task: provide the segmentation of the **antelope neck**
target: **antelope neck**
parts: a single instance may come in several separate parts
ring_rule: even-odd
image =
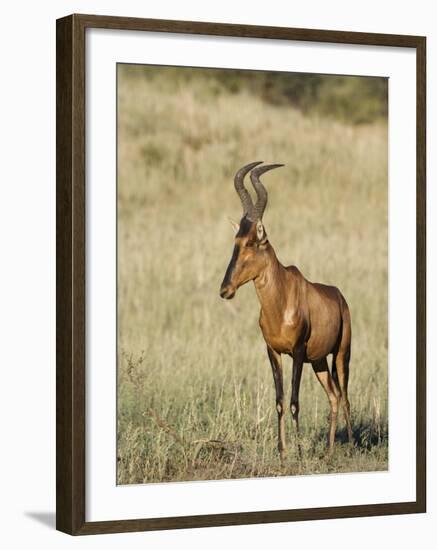
[[[255,289],[260,303],[263,310],[267,310],[273,313],[281,313],[287,301],[285,286],[286,270],[279,261],[272,246],[268,243],[266,265],[260,273],[254,280]]]

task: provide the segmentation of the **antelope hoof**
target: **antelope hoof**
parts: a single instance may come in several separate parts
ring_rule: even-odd
[[[331,458],[333,456],[334,452],[334,445],[329,445],[331,446],[328,446],[327,452],[326,454],[327,458]]]

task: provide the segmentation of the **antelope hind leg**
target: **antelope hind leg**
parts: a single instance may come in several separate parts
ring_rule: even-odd
[[[311,364],[318,379],[326,393],[330,403],[330,426],[328,439],[329,453],[331,454],[333,450],[336,430],[337,422],[339,399],[340,401],[340,392],[335,383],[329,371],[326,358]]]
[[[346,423],[349,443],[353,443],[352,425],[350,413],[350,405],[348,397],[348,387],[349,369],[350,351],[346,350],[345,352],[339,352],[333,359],[333,376],[339,387],[341,394],[341,402]]]

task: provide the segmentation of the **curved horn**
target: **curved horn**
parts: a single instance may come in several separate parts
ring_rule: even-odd
[[[249,193],[244,186],[244,178],[250,170],[262,163],[264,161],[257,161],[246,165],[241,168],[236,174],[234,178],[234,185],[237,192],[240,198],[243,208],[243,215],[251,215],[253,208],[253,203]]]
[[[257,196],[257,201],[250,214],[250,218],[254,221],[261,220],[267,203],[268,196],[267,191],[264,186],[259,179],[262,174],[272,169],[284,166],[283,164],[272,164],[256,168],[251,172],[250,176],[252,184],[255,189]]]

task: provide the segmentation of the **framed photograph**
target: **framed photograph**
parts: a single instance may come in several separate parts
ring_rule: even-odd
[[[425,37],[84,15],[73,15],[57,20],[57,529],[73,535],[426,512],[426,312],[425,224],[426,220],[426,44]]]

